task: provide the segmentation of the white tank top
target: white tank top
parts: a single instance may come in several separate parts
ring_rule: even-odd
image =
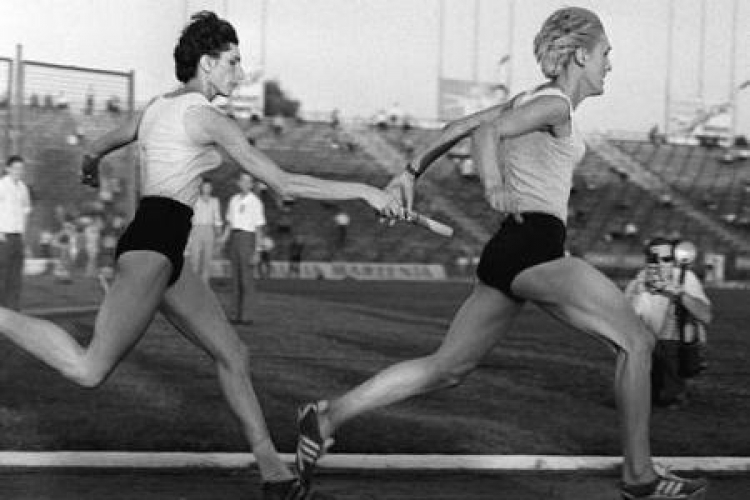
[[[533,211],[551,214],[557,217],[564,223],[567,219],[569,198],[574,168],[585,153],[585,144],[573,121],[573,107],[567,95],[557,88],[546,88],[523,93],[513,105],[521,104],[541,95],[559,96],[567,101],[570,110],[571,136],[558,138],[547,132],[536,131],[502,141],[498,148],[499,160],[499,172],[483,172],[486,190],[501,191],[492,198],[501,202],[493,204],[493,208],[508,213]],[[487,198],[491,198],[491,193],[486,192]]]
[[[142,117],[138,133],[138,143],[141,167],[141,188],[143,196],[158,196],[170,198],[192,207],[198,198],[201,174],[220,165],[221,157],[215,147],[197,144],[189,138],[186,131],[184,118],[188,109],[197,106],[210,106],[209,101],[200,93],[187,93],[174,97],[159,97],[149,105]]]

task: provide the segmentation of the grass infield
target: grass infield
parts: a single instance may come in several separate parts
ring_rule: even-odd
[[[619,455],[618,428],[612,392],[613,355],[604,345],[557,322],[530,305],[512,330],[463,386],[403,402],[356,419],[341,429],[332,453],[355,454],[538,455]],[[29,451],[82,450],[136,451],[245,452],[245,444],[221,397],[210,360],[177,333],[159,316],[145,337],[101,389],[93,391],[76,387],[0,338],[0,449]],[[273,435],[282,452],[292,453],[295,439],[294,415],[297,404],[341,392],[394,362],[433,351],[470,286],[464,283],[278,281],[262,282],[255,325],[238,329],[252,353],[252,373]],[[710,371],[691,382],[691,403],[678,410],[655,409],[652,423],[653,453],[658,456],[750,457],[749,338],[745,332],[750,291],[708,290],[715,307],[715,321],[710,330]],[[85,341],[94,322],[92,313],[76,313],[52,318]],[[216,287],[221,297],[226,298],[223,286]]]

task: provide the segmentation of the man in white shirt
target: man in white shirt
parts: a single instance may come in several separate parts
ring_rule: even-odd
[[[13,155],[7,161],[4,176],[0,178],[0,306],[19,311],[24,259],[24,243],[23,238],[26,228],[28,216],[31,210],[29,190],[22,180],[24,169],[24,160],[19,156]]]
[[[228,255],[230,261],[231,273],[232,304],[234,315],[231,320],[238,324],[251,324],[253,320],[248,316],[254,312],[255,291],[254,272],[255,257],[257,250],[257,243],[263,238],[263,229],[266,224],[264,208],[262,202],[253,191],[254,181],[250,175],[242,172],[238,181],[240,192],[231,198],[226,213],[227,224],[222,241],[229,240]]]
[[[636,312],[660,342],[654,351],[652,371],[652,398],[655,404],[661,406],[675,406],[684,403],[687,397],[687,386],[685,378],[681,375],[678,348],[680,342],[706,342],[705,327],[711,320],[711,303],[696,275],[690,269],[683,269],[675,265],[674,252],[674,242],[663,238],[654,238],[645,246],[646,266],[626,287],[625,294],[631,300]],[[685,313],[684,322],[679,321],[678,308]]]
[[[212,183],[205,178],[200,185],[200,194],[193,207],[192,229],[188,246],[188,252],[191,266],[197,275],[207,284],[210,280],[214,251],[217,240],[221,235],[222,221],[218,198],[212,196]]]

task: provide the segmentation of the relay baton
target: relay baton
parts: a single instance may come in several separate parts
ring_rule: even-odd
[[[453,228],[441,222],[437,221],[415,211],[409,211],[406,220],[411,223],[425,228],[439,235],[449,238],[453,236]]]

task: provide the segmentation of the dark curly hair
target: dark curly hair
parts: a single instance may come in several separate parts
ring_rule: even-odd
[[[238,37],[232,25],[228,22],[218,17],[215,13],[208,11],[201,11],[191,16],[191,21],[183,30],[174,51],[175,69],[176,76],[179,81],[185,83],[195,76],[199,60],[204,55],[218,57],[221,52],[228,50],[231,43],[238,44]]]

